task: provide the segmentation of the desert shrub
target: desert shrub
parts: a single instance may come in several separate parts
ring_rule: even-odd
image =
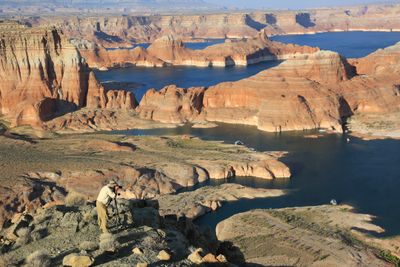
[[[45,228],[39,228],[41,229],[37,229],[31,232],[31,237],[33,241],[36,241],[41,239],[45,237],[48,233],[47,229]]]
[[[18,237],[16,241],[16,245],[21,246],[28,244],[32,239],[31,236],[31,230],[28,228],[19,228],[16,233]]]
[[[119,244],[115,237],[115,236],[110,233],[104,233],[100,235],[100,241],[99,245],[101,250],[104,251],[114,252],[115,251],[119,248]]]
[[[13,267],[18,265],[18,261],[15,257],[14,255],[10,254],[5,254],[1,255],[0,253],[0,266],[2,266]]]
[[[79,249],[81,250],[90,251],[94,251],[98,249],[98,244],[95,242],[89,241],[85,241],[83,242],[79,245]]]
[[[82,194],[79,193],[75,191],[70,191],[67,196],[66,195],[65,202],[66,206],[72,207],[73,206],[81,206],[86,204],[86,197]]]
[[[29,255],[26,259],[26,266],[33,267],[50,267],[51,265],[51,258],[47,252],[46,251],[38,250]]]
[[[379,257],[380,257],[386,261],[393,264],[397,267],[399,267],[400,265],[400,259],[395,256],[389,251],[382,250],[381,252],[380,250]]]

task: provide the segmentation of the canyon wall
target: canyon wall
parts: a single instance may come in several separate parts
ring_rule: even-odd
[[[200,108],[198,104],[196,116],[181,116],[182,102],[168,102],[169,113],[165,112],[164,102],[165,92],[147,94],[145,99],[139,104],[139,110],[146,110],[146,114],[159,114],[159,116],[146,117],[164,122],[178,122],[168,118],[183,118],[179,122],[187,122],[210,121],[252,125],[264,131],[274,132],[323,128],[333,131],[341,132],[346,119],[356,113],[366,114],[367,113],[386,114],[400,111],[400,101],[398,85],[399,77],[395,72],[385,72],[385,75],[357,75],[355,67],[351,65],[337,53],[326,51],[318,51],[311,54],[299,54],[275,67],[261,72],[253,76],[239,81],[222,83],[205,89],[202,93],[202,103]],[[168,87],[168,95],[181,99],[190,99],[195,89],[182,90],[175,87]]]
[[[366,30],[389,31],[395,31],[400,30],[400,5],[369,5],[367,6],[346,7],[327,9],[317,9],[301,11],[278,11],[262,12],[258,11],[249,13],[242,12],[226,14],[226,13],[190,15],[95,15],[86,16],[83,12],[79,17],[60,15],[56,17],[50,16],[36,17],[18,17],[33,25],[53,25],[58,27],[71,37],[88,40],[107,46],[129,46],[133,42],[152,42],[156,39],[166,35],[182,36],[183,39],[204,38],[240,38],[254,36],[259,30],[264,29],[269,35],[276,34],[310,33],[332,31]]]
[[[35,126],[41,126],[42,122],[57,116],[77,109],[86,106],[88,94],[95,91],[101,87],[74,45],[69,42],[62,33],[54,28],[30,28],[13,22],[2,22],[0,26],[0,81],[0,114],[13,126],[28,124]],[[102,107],[127,107],[134,106],[134,98],[130,93],[112,92],[102,92],[107,94],[108,103],[102,102],[96,106]],[[92,105],[92,98],[88,101]]]
[[[228,39],[225,43],[213,45],[201,50],[193,50],[186,47],[181,39],[172,35],[164,36],[156,40],[146,49],[142,47],[137,47],[133,49],[119,49],[107,50],[103,47],[96,45],[89,45],[80,43],[78,46],[82,54],[86,59],[90,67],[101,69],[133,65],[139,66],[160,67],[167,65],[178,65],[197,66],[201,67],[216,66],[222,67],[234,65],[239,65],[244,66],[265,61],[288,59],[294,57],[298,54],[307,54],[315,52],[319,50],[318,48],[281,43],[272,41],[268,38],[265,30],[262,30],[251,38],[236,41]]]

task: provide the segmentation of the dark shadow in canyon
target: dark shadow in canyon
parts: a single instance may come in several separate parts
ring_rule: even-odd
[[[302,26],[306,28],[310,28],[316,26],[316,25],[311,19],[311,15],[308,13],[298,13],[300,14],[296,14],[295,20],[296,18],[296,23],[297,23]]]
[[[266,25],[261,23],[257,21],[256,21],[248,15],[246,15],[245,22],[246,24],[252,28],[257,29],[255,30],[259,31],[264,28],[266,27]]]

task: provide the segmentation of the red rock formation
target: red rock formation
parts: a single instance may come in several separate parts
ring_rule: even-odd
[[[163,66],[167,64],[174,65],[179,65],[202,66],[202,67],[213,66],[246,65],[266,61],[291,58],[297,54],[302,54],[313,53],[320,49],[305,46],[289,45],[269,40],[264,29],[254,37],[242,40],[234,41],[229,40],[222,44],[213,45],[202,50],[193,50],[185,47],[182,40],[171,35],[157,39],[148,49],[137,47],[132,50],[122,49],[118,49],[107,51],[103,48],[95,46],[80,49],[81,53],[87,60],[91,67],[102,68],[127,65],[154,66]]]
[[[117,49],[108,51],[103,47],[96,45],[92,45],[90,46],[80,47],[79,49],[82,56],[83,56],[90,67],[95,68],[102,69],[112,67],[122,67],[131,65],[151,67],[161,67],[165,65],[165,62],[153,56],[149,55],[145,49],[141,47],[136,47],[133,49]]]
[[[336,95],[329,92],[324,86],[350,78],[352,75],[345,66],[347,64],[337,53],[323,51],[310,55],[302,55],[297,58],[286,61],[277,67],[262,72],[252,77],[237,82],[223,83],[208,89],[204,96],[204,110],[206,120],[255,125],[260,129],[268,131],[301,130],[321,127],[339,131],[341,126],[340,104]]]
[[[157,92],[153,89],[147,91],[143,97],[137,110],[142,118],[151,119],[163,122],[180,123],[194,120],[200,113],[205,89],[203,88],[192,88],[186,89],[178,88],[173,85],[172,86],[168,86]]]
[[[122,108],[127,109],[136,107],[133,94],[128,92],[101,91],[100,86],[93,75],[89,75],[90,71],[77,49],[56,29],[30,28],[14,23],[0,23],[0,105],[0,112],[6,120],[10,121],[12,126],[27,124],[34,126],[42,126],[42,122],[52,118],[56,115],[74,110],[86,106],[88,91],[90,92],[88,101],[91,106],[113,108]],[[93,104],[99,95],[99,104]],[[105,98],[101,99],[100,94],[106,94]]]
[[[107,90],[96,80],[95,76],[92,72],[89,77],[89,88],[87,96],[87,108],[123,109],[127,109],[125,110],[134,109],[137,105],[137,103],[134,94],[130,92],[122,90]]]
[[[76,48],[68,43],[56,29],[46,29],[19,28],[15,29],[6,29],[1,32],[1,42],[0,62],[1,66],[0,75],[1,80],[0,91],[1,113],[5,115],[11,119],[12,125],[25,124],[25,123],[39,125],[42,119],[48,115],[40,111],[46,111],[50,100],[43,101],[47,98],[66,102],[74,106],[79,107],[84,106],[87,89],[87,79],[88,71]]]
[[[164,122],[173,122],[198,121],[202,120],[253,125],[264,131],[281,131],[323,128],[335,131],[341,131],[344,119],[356,112],[366,113],[375,112],[396,112],[400,110],[400,94],[396,81],[398,76],[392,75],[355,76],[355,70],[346,60],[336,53],[327,51],[319,51],[313,54],[299,54],[275,67],[264,71],[252,77],[235,82],[225,82],[202,91],[203,105],[196,105],[196,116],[182,116],[182,99],[187,95],[192,96],[194,91],[190,88],[186,91],[173,87],[165,88],[161,92],[149,91],[141,102],[138,110],[143,117]]]
[[[254,36],[259,30],[264,28],[269,35],[276,34],[310,33],[332,31],[365,30],[372,30],[384,31],[400,30],[400,17],[398,16],[400,5],[361,5],[363,6],[315,9],[307,11],[278,11],[270,12],[234,13],[228,14],[224,13],[191,15],[167,15],[113,16],[100,14],[96,16],[84,16],[80,18],[62,15],[47,17],[30,17],[25,20],[34,25],[54,25],[60,28],[70,36],[91,41],[110,47],[129,46],[132,40],[139,42],[151,42],[165,35],[181,36],[186,40],[194,38],[240,38]]]
[[[354,59],[350,61],[356,68],[358,74],[379,75],[389,75],[387,74],[394,75],[392,74],[400,75],[400,42],[394,45],[384,49],[380,49],[373,53],[363,58],[358,59]]]

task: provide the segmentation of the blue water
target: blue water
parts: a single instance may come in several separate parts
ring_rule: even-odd
[[[217,44],[224,43],[225,41],[225,39],[207,39],[203,42],[184,42],[184,45],[188,48],[195,50],[201,50],[209,46]],[[107,48],[106,50],[126,49],[133,49],[136,47],[142,47],[147,49],[150,45],[150,43],[140,43],[138,44],[134,44],[130,47],[112,48]]]
[[[95,71],[97,78],[102,82],[108,81],[129,82],[133,82],[143,84],[133,91],[137,99],[140,100],[146,91],[151,88],[154,88],[158,90],[165,86],[173,84],[185,88],[199,86],[209,86],[228,81],[236,81],[256,74],[261,71],[281,63],[277,61],[272,61],[253,65],[236,67],[192,67],[180,66],[157,68],[137,67],[133,67],[118,69],[114,69],[106,71]]]
[[[224,43],[225,41],[225,39],[207,39],[209,40],[205,40],[205,42],[185,42],[184,45],[188,48],[195,50],[201,50],[207,47],[212,45]]]
[[[346,203],[354,206],[358,212],[371,214],[377,216],[375,223],[386,229],[386,236],[400,234],[400,193],[400,141],[392,140],[383,140],[365,141],[352,137],[349,144],[342,135],[330,135],[317,139],[306,139],[303,132],[275,134],[262,132],[252,127],[222,124],[217,129],[192,129],[187,126],[174,129],[138,130],[121,132],[127,134],[165,135],[178,134],[192,134],[207,140],[221,140],[232,143],[236,140],[242,140],[249,146],[261,151],[266,150],[281,150],[291,152],[282,160],[289,165],[293,173],[293,179],[266,181],[251,177],[231,179],[228,181],[261,188],[281,188],[290,190],[288,195],[276,198],[249,200],[227,203],[218,211],[206,215],[197,220],[198,224],[214,227],[220,221],[234,214],[256,208],[273,208],[327,204],[333,197],[341,203]],[[100,81],[109,81],[134,82],[144,84],[135,92],[139,100],[148,87],[159,89],[168,84],[176,84],[181,87],[208,86],[225,81],[235,81],[255,74],[260,71],[280,63],[278,62],[269,62],[243,67],[211,68],[181,67],[116,69],[105,72],[95,72]],[[400,33],[352,32],[330,33],[312,35],[280,36],[274,37],[275,40],[286,41],[315,46],[336,51],[348,57],[359,57],[400,41]],[[211,181],[205,184],[218,184],[222,181]]]
[[[385,237],[400,234],[400,210],[399,206],[400,200],[400,141],[392,140],[384,140],[364,141],[350,136],[351,141],[348,143],[345,136],[333,134],[328,134],[318,139],[303,138],[305,134],[309,134],[314,132],[291,132],[278,134],[259,131],[255,127],[223,124],[216,128],[206,129],[193,129],[188,126],[169,129],[135,130],[116,132],[131,135],[172,135],[191,134],[206,140],[220,140],[229,143],[233,143],[237,140],[243,141],[247,146],[252,147],[260,151],[289,151],[289,155],[282,160],[291,168],[293,175],[292,179],[279,179],[270,181],[249,177],[236,178],[225,181],[211,181],[205,184],[215,185],[224,182],[232,182],[258,188],[269,188],[288,189],[289,193],[285,196],[275,198],[248,200],[226,203],[218,211],[207,214],[196,221],[199,225],[205,225],[214,228],[218,222],[237,213],[259,208],[276,208],[328,204],[333,197],[340,203],[346,203],[355,207],[357,212],[371,214],[377,216],[375,223],[386,229]]]
[[[270,38],[273,40],[285,43],[292,43],[300,45],[316,46],[326,50],[331,50],[339,53],[347,58],[358,58],[363,57],[377,50],[378,49],[393,45],[400,41],[400,32],[364,32],[356,31],[354,32],[337,32],[313,34],[289,35],[275,36]]]

